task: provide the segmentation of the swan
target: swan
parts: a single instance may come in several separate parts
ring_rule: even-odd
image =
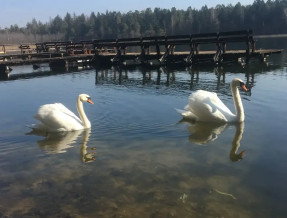
[[[37,114],[33,117],[40,121],[40,123],[32,126],[31,128],[34,130],[48,132],[55,132],[72,131],[86,129],[90,128],[91,124],[86,115],[83,108],[83,102],[87,102],[93,105],[93,103],[89,95],[85,94],[80,94],[77,99],[77,103],[76,104],[78,113],[80,118],[79,118],[71,111],[62,104],[61,103],[47,104],[40,106]]]
[[[244,110],[238,88],[240,86],[243,90],[248,91],[245,85],[241,79],[236,78],[231,81],[230,87],[232,94],[236,113],[234,115],[227,107],[218,97],[216,93],[206,91],[202,90],[198,90],[189,96],[188,103],[183,110],[176,109],[185,119],[189,119],[195,121],[209,122],[230,123],[234,122],[235,123],[243,122],[245,118]]]

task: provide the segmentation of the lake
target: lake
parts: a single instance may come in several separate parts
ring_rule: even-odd
[[[287,130],[287,52],[269,57],[265,63],[255,62],[248,65],[234,65],[219,67],[170,68],[150,69],[137,68],[133,69],[85,69],[73,72],[55,74],[4,81],[0,81],[1,116],[0,129],[0,217],[282,217],[286,217],[287,188],[287,166],[286,162],[287,150],[286,136]],[[245,122],[239,125],[223,125],[192,123],[183,121],[174,108],[182,109],[187,104],[188,96],[194,91],[200,89],[216,92],[225,104],[234,112],[234,107],[229,84],[234,77],[240,78],[247,84],[248,92],[240,91],[246,115]],[[90,130],[65,133],[36,135],[30,133],[28,126],[37,122],[33,117],[41,104],[60,102],[76,113],[76,99],[79,93],[89,93],[95,105],[84,104],[85,111],[92,125]],[[260,42],[256,47],[267,45],[267,48],[287,48],[287,38]],[[13,69],[12,74],[21,74],[35,72],[30,65]],[[36,72],[45,72],[48,68],[42,67]]]

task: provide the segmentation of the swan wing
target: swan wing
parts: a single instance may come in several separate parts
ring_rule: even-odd
[[[222,122],[227,122],[233,114],[218,97],[216,93],[202,90],[198,90],[189,97],[189,102],[187,106],[185,108],[187,109],[197,116],[200,121]]]
[[[42,127],[47,129],[47,130],[55,132],[62,131],[67,131],[81,129],[82,127],[82,123],[80,119],[71,111],[62,104],[60,103],[57,103],[53,104],[47,104],[40,107],[37,114],[34,117],[40,121],[42,125]]]

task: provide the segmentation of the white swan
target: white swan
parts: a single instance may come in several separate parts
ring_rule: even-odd
[[[239,122],[243,122],[245,118],[244,110],[239,92],[238,87],[240,87],[246,91],[247,89],[245,85],[241,79],[236,78],[232,80],[230,85],[234,103],[235,107],[235,114],[232,113],[218,97],[216,93],[206,91],[202,90],[199,90],[190,95],[188,105],[185,106],[184,110],[177,110],[184,118],[189,119],[196,121],[211,122],[220,122],[224,123]]]
[[[34,117],[41,122],[40,123],[31,127],[32,129],[40,131],[51,132],[73,131],[78,130],[90,128],[91,124],[86,115],[83,108],[83,102],[87,102],[93,104],[93,103],[89,95],[85,94],[80,94],[78,97],[76,107],[77,105],[77,110],[79,114],[80,118],[79,118],[71,111],[62,104],[60,103],[49,104],[43,105],[39,108],[38,113]]]

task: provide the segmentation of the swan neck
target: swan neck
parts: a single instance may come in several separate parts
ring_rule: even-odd
[[[241,122],[243,122],[245,118],[243,105],[242,102],[239,91],[238,87],[233,83],[231,83],[231,88],[234,104],[235,107],[236,121]]]
[[[81,100],[80,101],[80,97],[78,97],[76,107],[77,105],[77,110],[80,118],[83,124],[83,127],[86,128],[90,128],[91,126],[90,122],[87,117],[84,111],[83,104]]]

